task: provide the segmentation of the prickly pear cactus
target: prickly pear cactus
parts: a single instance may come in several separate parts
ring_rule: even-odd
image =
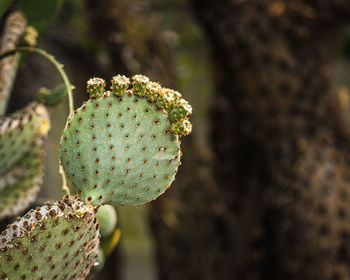
[[[177,172],[180,161],[180,144],[178,138],[189,133],[190,129],[180,129],[172,130],[172,123],[168,116],[173,115],[176,121],[186,117],[191,113],[191,107],[180,95],[175,97],[170,90],[165,90],[157,84],[149,82],[148,78],[140,75],[135,75],[131,84],[125,76],[118,75],[112,79],[112,92],[102,90],[105,84],[102,79],[94,78],[89,81],[87,90],[90,95],[90,100],[83,104],[68,121],[63,133],[60,144],[60,152],[61,162],[66,174],[81,197],[94,204],[131,205],[143,204],[155,199],[169,188]]]
[[[98,254],[99,242],[99,226],[95,214],[97,209],[90,204],[86,204],[74,197],[65,196],[62,201],[58,201],[54,203],[47,203],[43,206],[29,212],[21,218],[17,218],[15,222],[0,234],[0,279],[85,279],[94,263]]]
[[[23,109],[16,112],[8,116],[0,118],[0,174],[4,174],[10,168],[30,149],[35,138],[46,135],[50,127],[50,123],[47,110],[45,106],[39,103],[34,102]]]
[[[40,138],[18,163],[7,173],[0,178],[0,220],[6,217],[18,215],[22,211],[26,209],[36,198],[42,184],[44,175],[42,162],[43,160],[43,154],[42,141]]]
[[[10,95],[15,79],[18,67],[22,56],[18,53],[0,60],[0,115],[4,115],[6,111],[7,105]],[[25,28],[27,24],[26,20],[24,16],[21,12],[17,11],[9,15],[6,20],[5,25],[0,43],[0,54],[13,49],[20,43],[21,38],[25,32]]]

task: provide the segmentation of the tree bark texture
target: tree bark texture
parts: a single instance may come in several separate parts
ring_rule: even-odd
[[[171,196],[156,203],[151,220],[156,237],[160,279],[226,279],[350,279],[350,139],[348,123],[342,109],[333,80],[335,63],[340,52],[342,31],[350,16],[350,3],[345,0],[278,0],[192,0],[193,10],[206,33],[212,48],[212,57],[215,70],[216,93],[211,112],[210,144],[213,152],[213,159],[203,156],[193,141],[185,148],[184,167],[180,173],[176,188]]]

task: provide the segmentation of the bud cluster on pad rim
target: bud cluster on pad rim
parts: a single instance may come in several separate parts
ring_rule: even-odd
[[[68,121],[61,138],[60,147],[60,153],[61,163],[66,174],[80,197],[93,204],[136,205],[145,203],[155,199],[169,188],[176,175],[180,161],[180,145],[179,136],[189,134],[191,125],[189,122],[181,123],[181,127],[188,126],[183,129],[175,127],[169,116],[172,110],[177,117],[175,121],[187,119],[192,110],[189,105],[184,110],[182,104],[187,103],[181,97],[181,102],[174,98],[171,104],[163,98],[168,98],[169,94],[164,95],[165,89],[149,81],[147,77],[140,75],[134,76],[132,82],[124,76],[118,75],[111,80],[111,91],[104,91],[105,81],[96,77],[88,82],[88,92],[91,98],[82,105]],[[177,134],[173,131],[177,131],[183,134]],[[167,108],[163,108],[164,103]],[[181,108],[176,104],[181,104]]]

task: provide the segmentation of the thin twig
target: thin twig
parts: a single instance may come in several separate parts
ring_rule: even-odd
[[[73,93],[72,91],[74,88],[71,83],[67,75],[63,69],[63,64],[60,64],[54,57],[54,56],[41,49],[29,46],[25,46],[23,47],[19,47],[7,52],[0,54],[0,60],[6,57],[14,54],[18,52],[34,52],[39,54],[45,57],[55,66],[63,80],[66,87],[67,91],[69,106],[69,116],[73,115],[74,111],[74,106]]]
[[[60,160],[59,161],[59,174],[61,175],[62,181],[62,189],[65,193],[66,191],[66,194],[70,195],[70,191],[67,185],[66,184],[66,179],[63,168],[62,167]]]

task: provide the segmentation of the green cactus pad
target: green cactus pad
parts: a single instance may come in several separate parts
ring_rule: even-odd
[[[176,101],[175,104],[169,114],[169,115],[171,122],[176,122],[187,117],[191,114],[192,114],[192,108],[187,101],[181,98]]]
[[[65,85],[64,84],[60,84],[52,90],[50,90],[44,87],[39,89],[38,95],[38,99],[39,101],[47,106],[51,106],[51,107],[55,106],[60,103],[67,94],[67,89]]]
[[[61,162],[65,172],[82,198],[94,204],[131,205],[142,204],[153,200],[163,193],[171,184],[175,177],[180,159],[180,146],[177,136],[171,133],[169,120],[166,112],[156,108],[155,104],[133,94],[133,90],[128,90],[127,94],[121,98],[108,93],[98,99],[90,100],[75,112],[72,118],[68,121],[63,133],[60,144],[60,152]]]
[[[24,157],[20,159],[18,163],[0,179],[0,219],[11,216],[17,215],[28,207],[35,200],[43,182],[43,176],[44,176],[42,160],[43,155],[42,140],[37,140],[41,143],[36,143]]]
[[[74,197],[65,196],[62,201],[54,203],[47,203],[43,206],[30,211],[23,217],[18,219],[0,234],[0,278],[12,280],[19,279],[85,279],[94,263],[98,253],[99,243],[99,226],[95,215],[96,208],[89,204],[85,204]]]
[[[6,57],[0,60],[0,116],[5,114],[9,99],[14,83],[16,76],[17,71],[20,64],[22,54],[17,53],[16,54]],[[15,11],[10,13],[8,17],[6,17],[3,28],[1,36],[0,49],[0,53],[4,53],[13,49],[20,44],[21,38],[25,32],[25,30],[27,23],[25,18],[23,14],[19,11]],[[0,7],[5,2],[11,3],[11,1],[6,1],[0,0]]]
[[[175,104],[175,97],[172,93],[172,90],[166,89],[162,89],[160,92],[156,105],[161,109],[163,109],[169,112],[171,111]]]
[[[114,77],[113,77],[111,81],[112,85],[111,86],[111,90],[113,94],[120,97],[125,95],[126,91],[128,88],[130,84],[130,79],[123,75],[118,75]]]
[[[192,129],[192,125],[187,118],[185,119],[180,120],[177,122],[172,124],[171,129],[172,132],[177,135],[181,136],[185,136],[191,133]]]
[[[48,111],[44,105],[34,102],[29,105],[25,108],[12,114],[9,116],[0,118],[0,174],[4,174],[8,170],[30,149],[35,138],[46,135],[50,126],[50,122],[48,116]]]
[[[145,94],[148,100],[152,102],[156,102],[157,101],[159,97],[159,93],[162,91],[162,87],[158,83],[154,82],[148,82],[146,88],[146,92]]]
[[[101,97],[104,92],[105,86],[105,82],[103,79],[99,78],[91,78],[87,83],[87,92],[90,96],[90,98],[97,98]]]
[[[132,83],[135,96],[136,95],[140,97],[144,96],[146,93],[147,83],[148,85],[149,81],[148,77],[141,75],[134,75],[132,78],[133,82]]]
[[[97,218],[100,225],[100,232],[102,237],[106,237],[113,233],[116,227],[117,223],[117,215],[116,211],[113,206],[109,205],[104,205],[99,208],[99,209],[97,213]]]

